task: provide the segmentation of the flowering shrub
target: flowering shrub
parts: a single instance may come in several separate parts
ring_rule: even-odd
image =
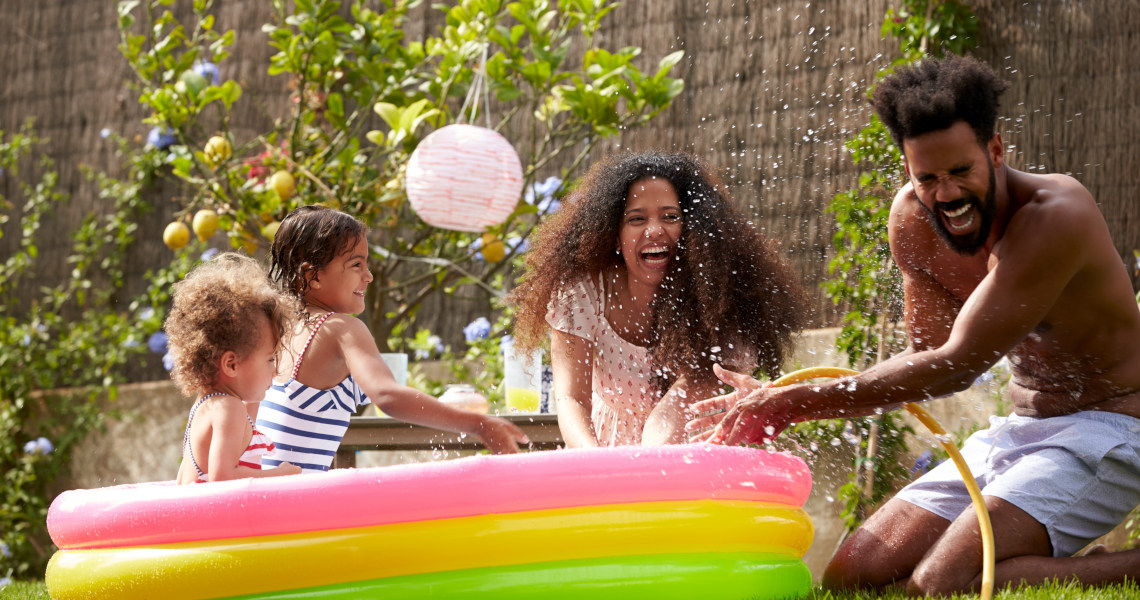
[[[241,85],[226,76],[228,53],[234,32],[215,29],[214,0],[195,2],[192,17],[182,22],[167,8],[168,0],[132,0],[118,3],[122,53],[132,68],[141,103],[151,112],[146,121],[174,136],[165,161],[186,190],[179,219],[203,208],[215,210],[234,247],[266,247],[277,222],[294,207],[320,201],[361,218],[371,227],[372,270],[378,283],[369,291],[366,317],[382,351],[406,349],[402,334],[416,330],[416,314],[426,297],[466,286],[491,298],[502,294],[510,268],[540,217],[557,209],[563,181],[578,171],[593,145],[618,131],[643,125],[669,105],[684,85],[667,75],[683,55],[679,51],[662,58],[651,72],[636,67],[637,47],[611,51],[599,46],[595,34],[602,19],[617,6],[605,0],[580,0],[552,3],[542,0],[463,0],[445,8],[442,28],[416,42],[405,36],[410,2],[386,0],[378,10],[364,1],[272,0],[274,20],[263,27],[275,52],[267,66],[270,74],[284,77],[294,94],[290,114],[278,115],[271,129],[240,139],[230,130],[233,105],[245,101]],[[418,142],[432,130],[463,121],[509,132],[522,161],[525,195],[505,222],[478,233],[447,232],[424,224],[406,202],[405,167]],[[481,233],[504,243],[487,253]],[[272,185],[275,173],[288,174],[288,185]]]
[[[0,222],[19,218],[19,248],[0,264],[0,478],[0,576],[8,578],[39,578],[54,549],[45,531],[49,483],[65,470],[74,447],[110,413],[105,399],[113,400],[122,365],[145,355],[148,345],[165,344],[165,338],[151,338],[161,324],[166,286],[189,267],[181,264],[152,276],[157,288],[149,295],[126,302],[113,301],[123,284],[122,256],[124,248],[132,242],[138,218],[147,205],[138,196],[156,162],[157,149],[138,154],[129,167],[129,178],[122,182],[92,173],[106,197],[112,198],[103,214],[89,216],[73,234],[70,278],[32,299],[17,292],[37,269],[37,234],[43,219],[68,198],[57,189],[58,178],[52,162],[43,156],[38,163],[38,180],[20,170],[41,143],[29,125],[16,134],[0,133],[0,170],[19,180],[23,203],[19,210],[7,198],[0,198]]]

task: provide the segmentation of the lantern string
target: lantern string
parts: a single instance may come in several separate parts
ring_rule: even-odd
[[[489,43],[484,40],[482,46],[481,64],[475,70],[471,86],[460,110],[458,122],[462,122],[467,114],[467,124],[473,124],[477,117],[479,106],[479,95],[483,94],[484,116],[487,129],[492,129],[490,113],[489,87],[486,81],[487,56]],[[467,111],[470,105],[470,112]]]

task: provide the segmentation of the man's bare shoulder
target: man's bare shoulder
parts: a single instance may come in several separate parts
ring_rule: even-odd
[[[1103,223],[1103,218],[1090,192],[1076,179],[1064,174],[1052,174],[1038,175],[1012,171],[1010,178],[1010,191],[1018,207],[1007,230],[1007,235],[1017,236],[1021,234],[1058,241],[1053,235],[1066,239],[1073,236],[1080,237],[1089,234],[1089,228],[1099,228]]]
[[[889,214],[888,227],[888,240],[897,265],[905,271],[915,267],[918,261],[926,263],[918,257],[929,255],[938,251],[939,240],[913,191],[911,184],[907,183],[894,196]]]

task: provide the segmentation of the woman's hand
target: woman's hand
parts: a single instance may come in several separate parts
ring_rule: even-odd
[[[475,433],[486,447],[494,454],[518,453],[518,444],[529,444],[530,441],[522,430],[514,424],[502,418],[491,416],[484,416]]]

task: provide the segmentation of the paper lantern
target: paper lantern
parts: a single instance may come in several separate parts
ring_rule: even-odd
[[[520,198],[523,185],[522,167],[513,146],[500,134],[490,129],[464,124],[456,124],[441,128],[424,138],[410,157],[406,171],[407,196],[414,210],[427,223],[436,227],[460,231],[477,232],[504,221],[514,210]]]

